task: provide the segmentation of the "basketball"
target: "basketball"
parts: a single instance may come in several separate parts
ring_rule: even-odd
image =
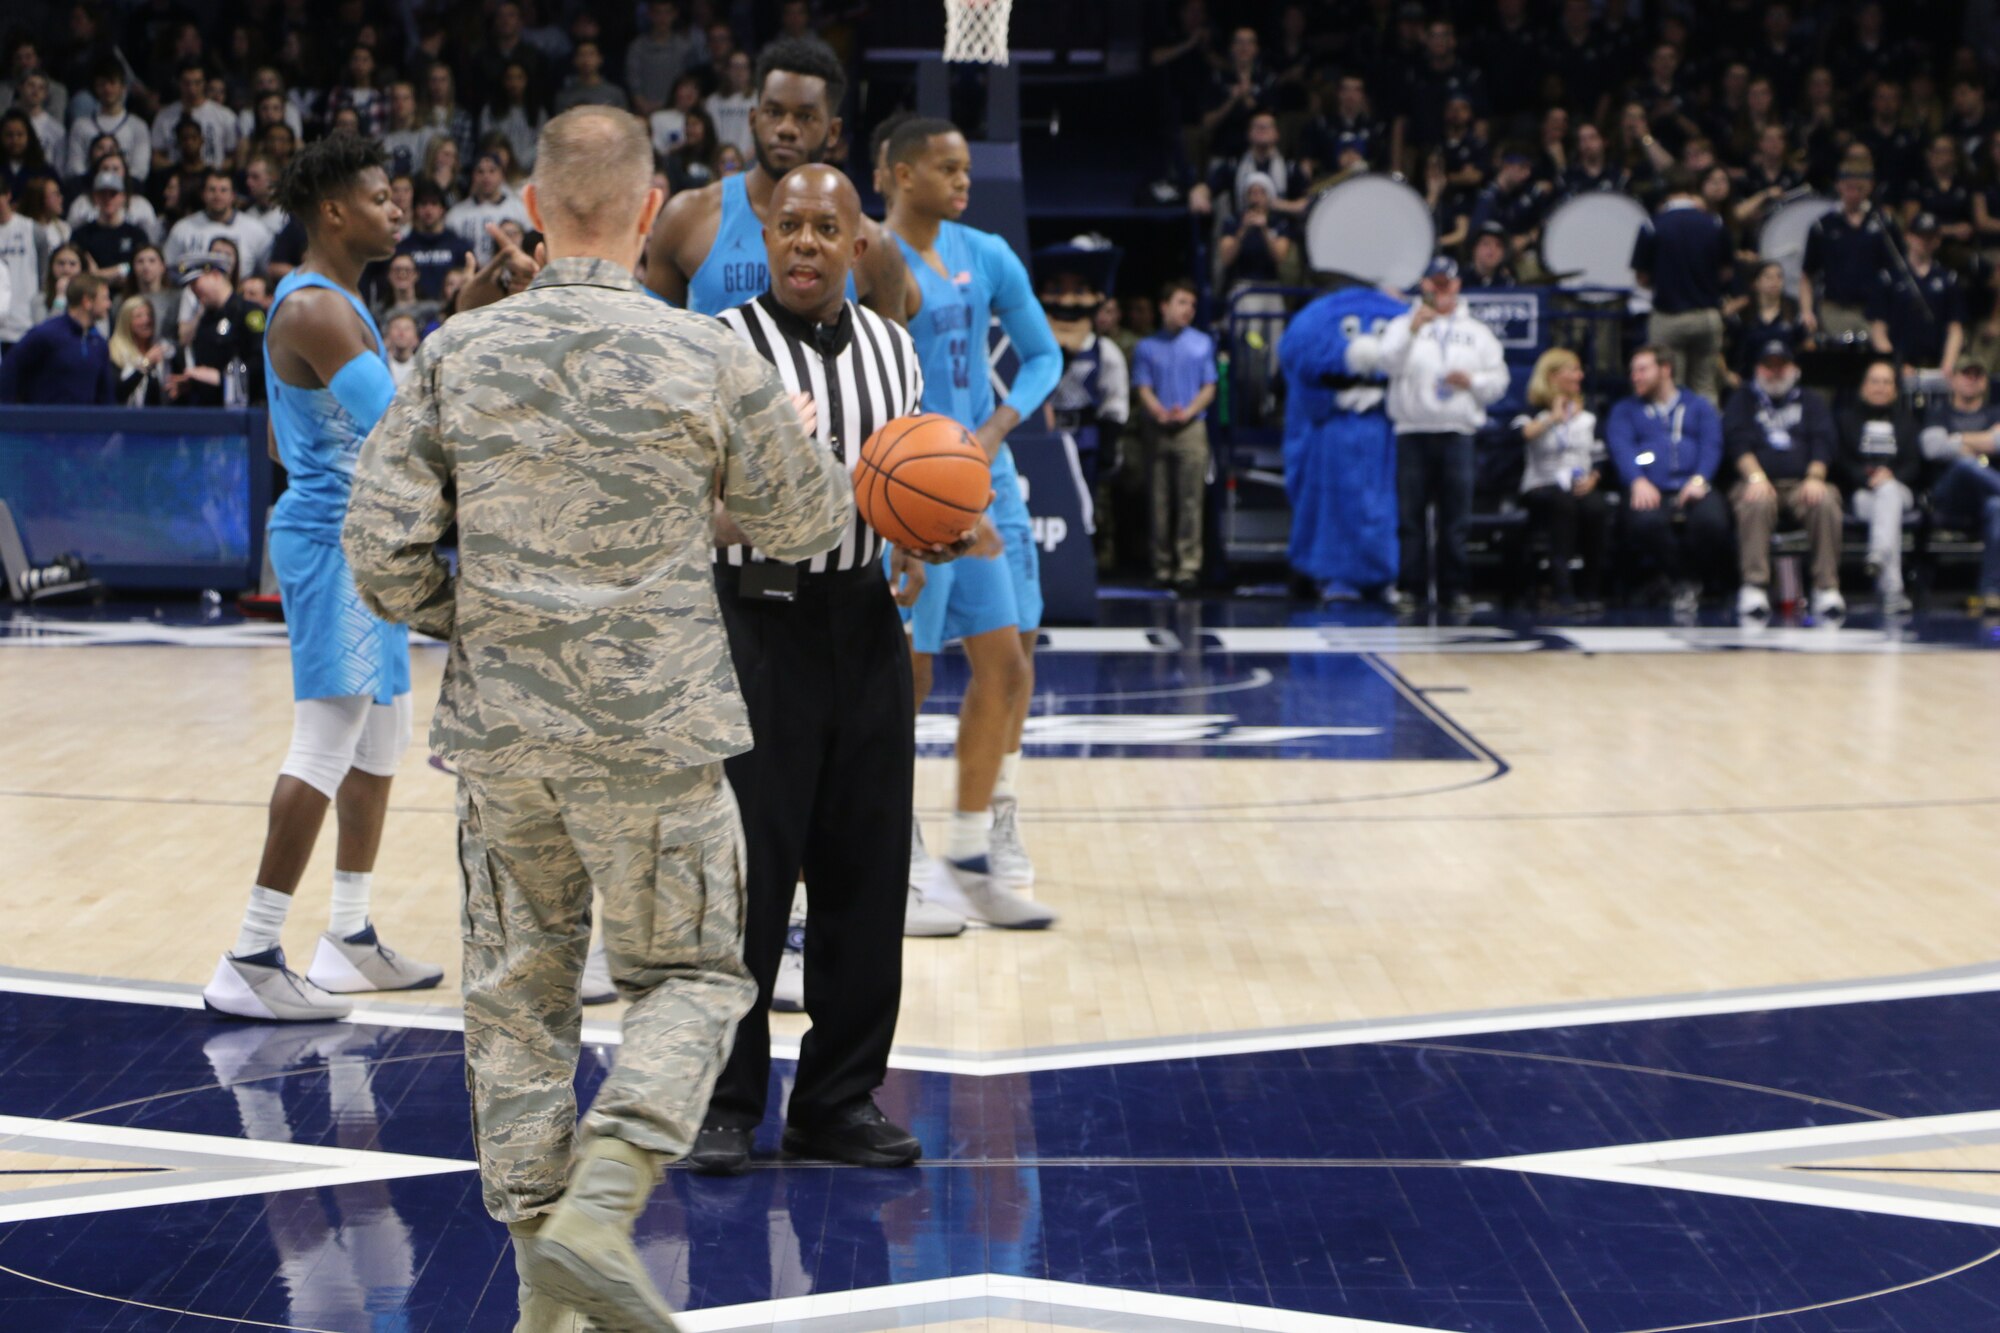
[[[984,451],[960,423],[940,414],[928,413],[891,420],[865,442],[855,480],[856,502],[865,521],[887,540],[908,550],[955,543],[975,526],[991,495],[990,465]]]

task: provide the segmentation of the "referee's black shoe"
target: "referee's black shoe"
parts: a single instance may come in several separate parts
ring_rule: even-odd
[[[888,1120],[871,1099],[862,1099],[816,1123],[787,1122],[781,1146],[788,1156],[837,1161],[863,1167],[898,1167],[912,1165],[922,1157],[921,1143],[912,1133]]]
[[[752,1129],[718,1125],[705,1125],[699,1130],[692,1148],[684,1160],[689,1168],[697,1174],[713,1176],[733,1176],[742,1174],[748,1169],[753,1133]]]

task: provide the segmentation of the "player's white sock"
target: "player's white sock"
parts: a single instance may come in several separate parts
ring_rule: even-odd
[[[332,902],[328,931],[338,939],[345,940],[367,927],[373,874],[335,870],[333,879]]]
[[[993,817],[990,808],[973,812],[955,811],[952,816],[947,851],[948,860],[961,862],[989,855]]]
[[[1017,786],[1021,755],[1021,751],[1015,751],[1003,757],[993,793],[994,799],[1017,797]]]
[[[263,886],[255,886],[252,890],[232,953],[237,958],[249,957],[278,947],[292,901],[292,896]]]

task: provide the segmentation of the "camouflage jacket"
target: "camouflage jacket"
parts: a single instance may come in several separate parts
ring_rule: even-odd
[[[357,588],[375,613],[450,641],[431,747],[467,772],[558,777],[606,776],[708,763],[749,748],[751,739],[719,613],[711,564],[713,504],[719,484],[727,511],[760,548],[783,560],[802,560],[838,544],[853,515],[847,471],[803,433],[775,371],[718,321],[670,308],[642,293],[627,269],[599,260],[568,258],[549,263],[528,290],[455,318],[421,344],[412,374],[362,447],[343,536]],[[459,529],[459,570],[455,581],[435,547],[455,519]]]

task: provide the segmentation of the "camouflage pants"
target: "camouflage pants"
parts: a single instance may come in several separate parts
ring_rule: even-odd
[[[755,986],[741,960],[744,899],[742,833],[735,803],[719,764],[636,780],[508,778],[460,775],[459,802],[467,1078],[485,1206],[495,1219],[511,1222],[548,1210],[563,1194],[576,1132],[575,1078],[581,1027],[579,984],[588,949],[593,888],[602,900],[609,965],[620,994],[630,1002],[615,1070],[602,1086],[583,1126],[585,1134],[619,1137],[672,1159],[686,1154]]]

